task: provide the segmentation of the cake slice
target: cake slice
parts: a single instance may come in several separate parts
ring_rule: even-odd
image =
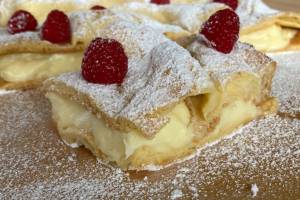
[[[35,31],[29,31],[12,34],[8,33],[7,28],[0,28],[0,87],[8,89],[14,89],[19,88],[23,89],[32,88],[39,86],[41,82],[47,78],[61,74],[66,72],[79,71],[84,50],[92,39],[102,34],[100,31],[117,22],[126,21],[151,27],[159,34],[165,34],[175,40],[178,38],[187,36],[187,32],[180,28],[172,25],[165,25],[146,17],[130,14],[113,12],[109,10],[95,11],[86,10],[74,12],[69,14],[70,28],[70,40],[59,44],[51,41],[45,40],[42,36],[43,29]],[[55,30],[54,35],[59,35],[59,30]],[[54,24],[53,27],[61,27],[57,24]]]
[[[189,52],[163,35],[152,36],[151,30],[142,30],[133,24],[129,29],[123,29],[126,33],[135,31],[135,34],[118,35],[110,34],[115,37],[110,39],[98,38],[93,41],[85,53],[82,65],[82,72],[65,74],[46,81],[44,87],[46,94],[52,105],[52,115],[61,136],[66,143],[74,147],[83,145],[92,151],[95,155],[116,163],[124,169],[143,170],[152,165],[164,166],[187,156],[203,145],[227,135],[233,130],[254,119],[276,111],[277,107],[276,100],[270,96],[270,89],[276,65],[272,60],[249,45],[237,43],[230,54],[219,52],[207,45],[206,40],[202,40],[202,36],[197,36],[188,47]],[[138,31],[140,36],[136,37]]]

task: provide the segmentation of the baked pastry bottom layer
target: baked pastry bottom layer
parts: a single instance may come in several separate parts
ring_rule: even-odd
[[[52,76],[58,75],[62,73],[76,71],[80,70],[81,63],[82,59],[82,52],[76,52],[74,53],[68,53],[46,54],[42,54],[26,53],[6,55],[2,55],[0,61],[0,77],[1,83],[0,87],[5,88],[22,88],[22,84],[26,88],[34,87],[43,80]]]
[[[121,168],[126,169],[143,170],[152,165],[166,165],[183,158],[194,152],[198,148],[208,143],[216,140],[226,135],[240,126],[262,115],[262,109],[250,102],[239,100],[233,101],[225,106],[220,114],[217,124],[210,130],[211,122],[206,121],[194,116],[193,111],[196,107],[191,108],[189,103],[181,102],[166,114],[170,119],[169,123],[164,127],[152,138],[145,138],[137,131],[133,130],[128,133],[113,130],[106,126],[104,122],[91,113],[78,103],[54,93],[46,93],[52,105],[52,113],[53,119],[57,126],[58,131],[64,141],[72,147],[77,147],[82,145],[89,149],[97,156],[117,163]],[[201,102],[207,96],[205,94],[194,98]],[[214,100],[213,98],[208,98]]]

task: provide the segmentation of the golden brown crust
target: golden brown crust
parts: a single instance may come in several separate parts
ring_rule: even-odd
[[[85,47],[83,43],[78,41],[74,44],[64,44],[62,45],[54,44],[44,40],[42,40],[38,37],[39,33],[26,33],[24,34],[19,34],[12,36],[8,36],[0,35],[0,44],[1,46],[0,51],[0,55],[10,54],[23,53],[61,53],[72,52],[76,51],[83,50]]]
[[[43,80],[32,80],[24,82],[9,82],[5,81],[2,79],[0,79],[0,87],[1,89],[12,90],[26,90],[35,89],[41,86]]]
[[[142,170],[146,169],[148,165],[163,166],[168,165],[181,159],[189,155],[194,152],[199,146],[199,144],[203,145],[206,143],[199,139],[203,137],[208,134],[204,134],[202,128],[200,133],[196,133],[200,130],[200,126],[204,128],[204,124],[200,121],[194,116],[192,116],[189,126],[196,128],[194,130],[195,138],[192,143],[188,145],[181,149],[174,149],[174,151],[162,152],[155,152],[152,148],[145,146],[139,148],[128,158],[122,160],[117,164],[126,170]],[[75,145],[77,146],[82,145],[88,149],[97,157],[102,158],[106,158],[105,154],[101,150],[97,145],[94,137],[92,132],[77,127],[67,126],[69,127],[64,127],[64,129],[58,132],[64,141],[69,145]],[[53,115],[53,120],[58,128],[57,121]]]
[[[285,48],[276,50],[270,52],[280,52],[294,50],[300,50],[300,14],[291,12],[280,12],[280,13],[268,16],[269,15],[262,17],[259,21],[258,19],[256,23],[245,26],[242,28],[240,33],[241,35],[245,35],[259,31],[264,29],[273,25],[278,25],[284,28],[292,29],[297,31],[297,33],[294,38],[290,41],[290,44],[286,47]]]
[[[221,132],[213,135],[210,133],[208,133],[208,124],[201,119],[196,113],[195,107],[188,103],[189,99],[187,99],[187,104],[189,108],[193,110],[191,120],[189,125],[194,131],[194,138],[192,143],[180,149],[174,149],[174,151],[163,152],[157,152],[153,151],[150,147],[143,146],[138,149],[127,159],[123,158],[124,159],[117,164],[125,170],[145,170],[149,166],[163,166],[171,164],[184,158],[193,153],[199,148],[207,144],[223,137],[230,133],[233,130]],[[68,144],[75,144],[82,145],[88,149],[96,156],[100,158],[106,158],[105,154],[101,152],[101,149],[97,145],[93,133],[88,130],[79,129],[78,127],[63,127],[65,128],[62,132],[58,132],[64,141]],[[257,117],[262,117],[268,114],[272,114],[277,112],[277,102],[275,98],[271,98],[258,105],[261,110],[260,115]],[[245,124],[250,121],[244,121]],[[55,118],[53,122],[56,122]]]
[[[240,34],[242,35],[258,31],[263,29],[269,26],[274,25],[278,25],[287,28],[296,29],[300,29],[300,14],[291,12],[282,12],[282,13],[270,15],[263,16],[254,23],[247,25],[242,27]]]

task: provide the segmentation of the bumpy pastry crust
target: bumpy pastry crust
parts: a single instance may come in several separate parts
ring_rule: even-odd
[[[270,8],[266,5],[260,0],[251,0],[247,1],[243,0],[240,4],[237,10],[238,15],[240,16],[240,19],[243,29],[241,30],[241,34],[246,34],[250,32],[256,31],[270,25],[275,24],[285,27],[291,28],[300,29],[300,16],[298,13],[290,12],[284,12],[276,10]]]
[[[113,25],[101,33],[103,37],[110,37],[122,43],[129,60],[129,70],[125,82],[119,87],[115,85],[107,86],[89,83],[84,80],[79,73],[66,74],[49,80],[45,83],[47,91],[57,93],[84,105],[88,110],[92,110],[99,118],[104,120],[112,128],[126,132],[131,129],[138,129],[145,137],[153,137],[168,121],[168,119],[159,114],[168,110],[188,96],[193,96],[211,91],[214,87],[208,75],[194,58],[193,59],[187,51],[167,38],[144,26],[119,22]]]
[[[261,94],[255,97],[254,101],[256,104],[265,100],[269,98],[271,90],[272,82],[273,77],[276,70],[276,62],[264,54],[258,51],[252,46],[245,43],[237,42],[234,48],[230,54],[224,54],[214,50],[206,45],[202,36],[196,36],[191,44],[186,47],[191,53],[212,76],[214,80],[216,80],[221,87],[225,87],[225,86],[230,79],[233,74],[241,72],[246,73],[252,74],[259,77],[262,82],[261,84],[263,87],[261,91]]]
[[[142,3],[134,2],[113,7],[112,10],[123,11],[144,15],[161,22],[162,23],[170,24],[179,26],[191,33],[198,33],[203,23],[213,14],[219,10],[227,8],[224,4],[214,3],[210,1],[203,1],[199,2],[195,2],[182,4],[175,4],[161,5]],[[292,29],[299,32],[300,26],[300,15],[297,13],[287,12],[283,12],[269,8],[260,0],[244,0],[239,2],[239,5],[236,11],[240,18],[241,28],[241,36],[247,36],[248,34],[257,32],[273,25],[278,25],[279,27]],[[295,42],[299,38],[295,37],[290,43],[286,42],[288,46],[277,50],[281,51],[292,49],[299,49],[299,42]]]
[[[97,34],[114,22],[123,21],[127,21],[131,23],[144,24],[154,29],[160,33],[163,33],[173,38],[187,36],[188,32],[185,31],[178,26],[163,24],[146,17],[133,14],[114,12],[109,10],[105,10],[100,12],[86,10],[84,11],[79,11],[70,13],[69,16],[71,24],[72,36],[72,40],[70,44],[57,45],[41,39],[39,32],[26,32],[12,35],[6,32],[6,28],[0,28],[0,55],[2,54],[30,52],[37,53],[50,53],[65,52],[76,51],[85,49],[91,40],[101,35]]]
[[[164,34],[174,40],[180,40],[190,34],[179,27],[169,25],[165,25],[146,17],[141,17],[133,14],[113,12],[109,10],[105,10],[100,12],[88,11],[79,11],[70,13],[69,17],[71,22],[72,36],[72,40],[70,44],[57,45],[41,39],[39,32],[28,32],[12,35],[8,34],[5,28],[0,28],[0,55],[20,53],[43,53],[47,54],[56,53],[77,52],[83,51],[94,38],[99,37],[109,37],[111,35],[105,34],[113,23],[123,21],[128,23],[145,24],[150,27],[144,27],[146,32],[151,26],[157,33],[155,34]],[[32,88],[39,86],[40,80],[29,80],[31,81],[19,83],[20,82],[2,84],[3,87],[15,89],[19,89],[23,85],[24,85],[23,89]],[[138,50],[140,49],[133,46],[131,50]],[[126,32],[123,33],[126,37]]]
[[[42,1],[32,0],[2,0],[0,3],[0,26],[6,26],[8,20],[13,13],[17,10],[21,9],[26,10],[32,13],[37,19],[40,24],[41,24],[51,10],[58,9],[64,12],[69,12],[81,10],[86,10],[90,9],[93,5],[101,5],[106,7],[110,7],[116,4],[120,4],[124,2],[123,0],[91,0],[87,1],[73,0],[66,0],[62,1],[58,0],[46,0]],[[130,2],[130,0],[126,0],[126,2]],[[137,1],[139,0],[134,0]]]
[[[165,24],[170,24],[182,27],[185,30],[189,31],[190,33],[194,33],[199,32],[200,28],[205,21],[213,14],[219,10],[227,8],[224,4],[216,3],[203,3],[197,2],[199,3],[185,4],[173,4],[159,5],[147,3],[141,3],[136,2],[132,3],[124,4],[117,6],[111,8],[113,11],[135,13],[146,16]]]
[[[285,48],[276,50],[276,51],[299,50],[300,48],[299,36],[300,32],[300,14],[293,12],[286,12],[275,10],[270,8],[266,5],[260,0],[253,0],[247,1],[243,0],[237,10],[240,17],[242,27],[240,35],[245,35],[257,32],[273,25],[276,25],[286,29],[291,29],[296,31],[297,33],[295,36]]]
[[[107,8],[126,3],[135,2],[149,2],[149,0],[91,0],[87,1],[75,0],[66,0],[62,1],[58,0],[45,0],[41,1],[33,0],[0,0],[0,26],[6,26],[7,22],[10,17],[16,10],[23,9],[28,11],[32,13],[37,19],[40,24],[44,20],[49,12],[54,9],[58,9],[65,12],[70,12],[80,10],[86,10],[90,8],[95,5],[101,5]],[[171,0],[171,3],[203,3],[208,2],[208,0]]]
[[[230,74],[241,72],[246,72],[254,74],[263,80],[262,84],[264,88],[259,96],[254,101],[260,102],[269,96],[272,79],[275,69],[275,63],[263,54],[258,52],[251,46],[244,44],[238,43],[234,51],[229,55],[222,54],[206,47],[195,50],[201,57],[200,64],[190,57],[190,54],[173,42],[167,40],[163,37],[152,36],[150,31],[136,38],[136,34],[128,34],[126,40],[118,35],[118,30],[123,33],[125,28],[123,23],[113,27],[122,26],[122,30],[118,28],[112,28],[113,34],[108,30],[107,34],[115,36],[114,38],[122,43],[130,60],[129,65],[129,72],[125,82],[121,87],[115,86],[105,86],[92,84],[88,83],[81,77],[80,73],[67,74],[50,80],[46,82],[46,90],[66,97],[84,105],[86,109],[92,110],[95,115],[106,122],[112,128],[126,132],[131,129],[137,129],[147,137],[152,137],[169,121],[161,115],[161,114],[189,96],[196,96],[202,94],[209,93],[213,87],[206,72],[210,73],[220,83],[226,82]],[[133,50],[132,45],[137,41],[130,41],[137,38],[140,43],[139,47],[143,49],[145,53],[129,52]],[[130,31],[143,29],[130,27]],[[135,59],[139,56],[139,60]],[[153,42],[150,42],[152,37]]]

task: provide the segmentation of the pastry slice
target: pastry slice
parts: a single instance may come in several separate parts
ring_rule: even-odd
[[[191,33],[196,33],[207,19],[217,11],[227,8],[227,6],[223,4],[217,3],[201,3],[201,1],[197,3],[166,4],[162,5],[147,3],[134,2],[112,7],[111,10],[133,13],[138,13],[136,14],[147,16],[162,23],[166,24],[170,24],[174,25],[179,26]]]
[[[151,2],[148,0],[90,0],[86,1],[70,0],[63,0],[65,1],[57,0],[48,0],[44,1],[34,0],[0,0],[0,26],[6,26],[9,19],[12,14],[18,10],[25,10],[33,14],[36,18],[40,25],[42,24],[51,10],[58,9],[64,12],[71,12],[81,10],[86,10],[94,7],[95,6],[100,6],[106,8],[110,8],[114,6],[121,5],[125,3],[136,2]],[[170,0],[170,3],[190,3],[196,0]],[[161,0],[153,0],[153,3],[159,3]],[[197,2],[204,2],[207,0],[197,0]]]
[[[259,50],[266,52],[282,51],[293,50],[300,50],[300,14],[298,13],[278,11],[270,8],[266,5],[260,0],[249,0],[251,1],[242,0],[237,10],[241,20],[242,28],[240,37],[240,41],[252,44]]]
[[[65,74],[45,82],[46,95],[52,104],[53,120],[57,124],[58,132],[66,143],[72,146],[83,145],[92,151],[95,155],[115,162],[124,169],[143,169],[150,164],[165,165],[190,154],[196,149],[195,136],[203,127],[200,121],[195,120],[186,101],[186,97],[208,93],[214,89],[213,83],[197,61],[190,56],[189,52],[164,36],[158,34],[154,31],[142,29],[133,24],[127,28],[123,27],[123,31],[128,34],[114,35],[114,39],[96,39],[94,43],[104,41],[107,45],[111,42],[119,44],[116,49],[103,44],[92,44],[85,54],[85,58],[94,52],[106,52],[106,49],[95,49],[97,48],[108,48],[110,53],[124,49],[124,53],[115,57],[115,53],[108,55],[102,53],[84,59],[83,66],[88,65],[95,58],[100,58],[93,63],[113,63],[113,66],[120,66],[123,70],[116,69],[110,72],[114,74],[100,75],[104,71],[114,67],[108,67],[102,70],[84,68],[83,72]],[[113,79],[123,73],[125,63],[129,69],[122,83],[116,78],[116,84],[107,84]],[[105,80],[103,84],[94,83],[99,77]],[[125,62],[124,55],[129,59]]]
[[[299,50],[300,42],[300,35],[299,31],[300,23],[300,15],[297,13],[287,12],[283,12],[269,8],[260,0],[240,0],[236,11],[240,18],[241,24],[240,41],[252,44],[259,50],[265,52],[292,50]],[[215,3],[212,1],[204,1],[198,2],[194,1],[191,3],[159,5],[135,2],[133,3],[123,4],[113,8],[117,10],[124,10],[128,12],[138,13],[141,15],[145,15],[163,23],[176,25],[181,27],[191,33],[197,33],[205,21],[212,15],[219,10],[228,8],[225,4]]]
[[[186,36],[188,33],[179,27],[169,25],[165,25],[145,17],[140,17],[134,14],[118,13],[109,10],[97,11],[91,11],[87,10],[70,13],[69,17],[70,23],[70,41],[58,44],[46,40],[41,37],[44,28],[37,31],[30,31],[13,34],[8,33],[7,28],[0,28],[0,87],[10,89],[21,88],[23,89],[37,87],[44,79],[67,72],[79,71],[84,50],[92,39],[102,34],[102,30],[110,26],[117,22],[126,21],[138,24],[143,24],[154,28],[158,34],[164,33],[174,39]],[[58,26],[56,23],[54,26]]]
[[[120,3],[122,0],[91,0],[87,1],[69,0],[59,1],[61,0],[48,0],[44,1],[32,0],[1,0],[0,5],[0,16],[1,14],[0,23],[1,26],[6,26],[9,19],[13,13],[19,10],[25,10],[31,13],[37,20],[39,24],[42,24],[45,20],[49,12],[53,10],[58,9],[64,12],[71,12],[81,10],[87,10],[91,8],[96,5],[108,6],[112,4]]]
[[[221,53],[209,47],[198,38],[190,44],[188,49],[199,61],[195,60],[188,51],[162,35],[155,35],[162,39],[158,41],[151,30],[141,30],[135,25],[123,30],[127,33],[133,31],[141,32],[138,38],[132,34],[128,34],[110,39],[99,38],[93,41],[85,53],[82,66],[82,72],[64,74],[46,81],[44,87],[46,94],[52,105],[52,117],[57,126],[58,131],[64,141],[74,147],[83,145],[89,149],[97,156],[115,162],[124,169],[144,170],[153,165],[166,165],[193,153],[198,148],[205,144],[228,134],[234,129],[256,118],[276,111],[276,100],[270,97],[270,89],[276,65],[272,60],[248,45],[237,42],[230,54]],[[142,49],[144,54],[138,54]],[[140,50],[134,48],[138,46]]]

